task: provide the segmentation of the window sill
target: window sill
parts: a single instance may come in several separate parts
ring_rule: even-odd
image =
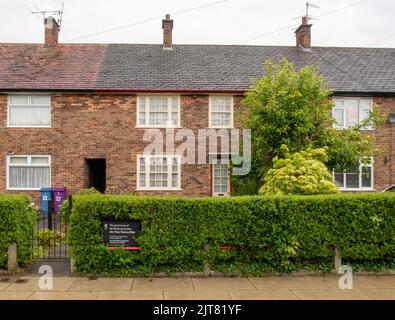
[[[179,126],[137,126],[134,128],[139,129],[180,129],[183,127]]]
[[[352,127],[334,127],[336,126],[332,127],[333,128],[339,130],[352,129]],[[371,128],[363,129],[362,128],[358,131],[373,131],[377,130],[375,128]]]
[[[343,192],[343,191],[358,192],[373,192],[375,191],[374,188],[339,188],[339,190]]]
[[[5,190],[14,191],[40,191],[41,188],[8,188]],[[52,187],[47,187],[50,188]]]
[[[24,129],[29,128],[35,129],[46,128],[52,128],[52,126],[7,126],[7,128],[20,128]]]
[[[235,129],[235,127],[233,126],[211,126],[207,127],[207,129]]]

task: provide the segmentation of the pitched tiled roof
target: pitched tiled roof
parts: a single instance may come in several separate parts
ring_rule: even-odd
[[[107,45],[61,45],[51,48],[44,48],[43,45],[35,44],[0,44],[0,89],[46,89],[50,90],[55,89],[61,90],[68,89],[92,90],[96,88],[96,83],[100,68],[106,49]]]
[[[266,60],[277,62],[284,57],[293,62],[297,68],[311,64],[317,64],[319,72],[325,76],[335,92],[395,93],[395,49],[369,48],[350,48],[316,47],[309,52],[295,47],[277,46],[192,45],[174,45],[173,51],[163,50],[161,45],[129,44],[114,44],[104,45],[88,44],[84,45],[70,44],[62,44],[54,48],[44,48],[40,45],[12,44],[1,44],[0,49],[0,89],[85,90],[179,91],[243,91],[249,88],[252,82],[263,75],[262,62]]]

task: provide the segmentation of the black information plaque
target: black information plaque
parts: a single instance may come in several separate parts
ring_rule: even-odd
[[[139,235],[141,231],[141,222],[137,220],[103,220],[102,224],[104,236],[104,242],[110,247],[137,247],[138,245],[136,239]]]

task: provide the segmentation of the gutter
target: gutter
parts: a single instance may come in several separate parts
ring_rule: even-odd
[[[137,89],[99,89],[95,90],[96,93],[115,94],[131,94],[148,93],[175,94],[216,94],[244,94],[247,90],[186,90],[182,89],[182,90],[178,89],[164,90],[157,90]]]

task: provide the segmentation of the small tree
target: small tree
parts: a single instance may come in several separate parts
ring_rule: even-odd
[[[286,146],[283,145],[281,148],[286,157],[280,160],[277,156],[273,160],[273,168],[269,169],[265,177],[265,183],[261,188],[259,193],[266,195],[279,195],[292,194],[307,195],[326,194],[339,193],[338,189],[332,181],[332,177],[330,172],[323,162],[327,160],[327,155],[325,149],[321,148],[315,149],[309,149],[291,154]]]
[[[330,170],[334,169],[341,170],[358,165],[360,158],[366,158],[376,154],[373,137],[366,136],[360,132],[360,126],[339,130],[332,127],[334,120],[331,116],[333,104],[331,97],[332,92],[325,78],[318,74],[315,66],[307,66],[295,71],[293,64],[284,59],[279,64],[275,64],[269,61],[264,64],[265,74],[246,94],[243,104],[245,108],[240,115],[243,127],[252,129],[252,169],[250,175],[233,179],[237,195],[238,185],[242,185],[249,181],[256,182],[256,192],[263,181],[265,174],[273,165],[272,159],[276,156],[283,159],[284,155],[281,146],[286,145],[290,152],[297,152],[311,148],[320,148],[327,147],[327,155],[325,164]],[[362,125],[376,126],[380,123],[376,106],[374,106],[373,111]]]

